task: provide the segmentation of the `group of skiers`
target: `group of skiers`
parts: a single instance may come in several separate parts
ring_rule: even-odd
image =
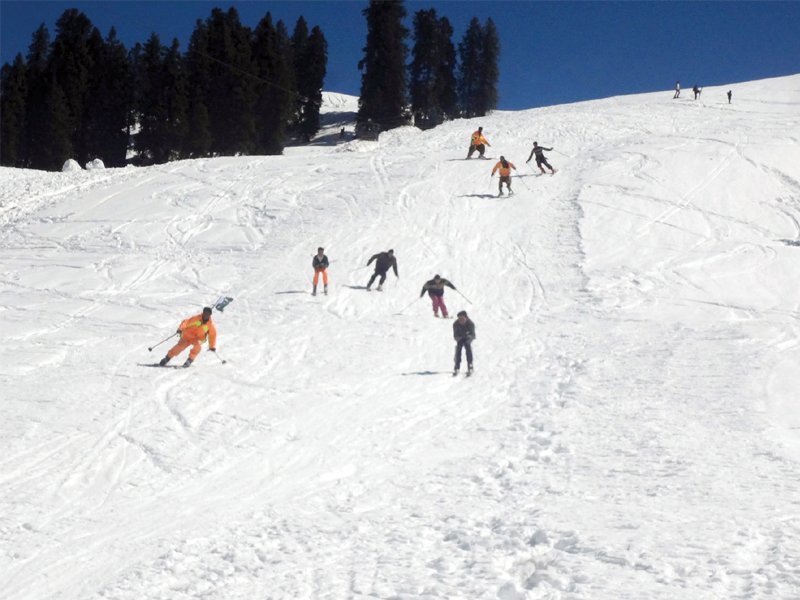
[[[511,185],[511,170],[517,170],[514,164],[501,155],[498,162],[494,166],[491,173],[492,178],[497,171],[499,174],[498,195],[503,196],[503,184],[505,184],[509,195],[514,194]],[[470,137],[470,144],[466,158],[469,160],[476,151],[479,153],[479,158],[488,158],[484,156],[486,147],[491,145],[483,134],[483,128],[479,127]],[[544,151],[552,151],[554,148],[546,148],[538,145],[538,141],[534,141],[532,150],[526,162],[527,165],[535,155],[535,161],[542,174],[546,173],[544,166],[550,169],[550,174],[555,174],[556,170],[550,165],[547,159],[544,155]]]
[[[692,89],[694,95],[694,99],[697,100],[700,96],[702,92],[702,88],[695,84]],[[675,88],[675,92],[673,98],[674,99],[680,98],[680,94],[681,90],[680,81],[676,81]],[[728,90],[726,94],[729,104],[731,103],[732,95],[732,90]]]

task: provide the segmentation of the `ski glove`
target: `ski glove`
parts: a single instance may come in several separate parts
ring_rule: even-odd
[[[182,330],[179,328],[178,330],[177,328],[176,334],[182,334]]]

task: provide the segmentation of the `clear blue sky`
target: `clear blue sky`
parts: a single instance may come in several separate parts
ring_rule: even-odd
[[[471,18],[476,15],[482,22],[490,16],[498,26],[501,42],[499,108],[512,110],[631,93],[671,89],[679,78],[684,87],[723,84],[800,73],[800,2],[590,2],[454,1],[406,2],[408,28],[416,10],[434,8],[453,23],[455,44],[461,39]],[[244,24],[254,27],[266,11],[285,22],[291,32],[298,17],[303,14],[310,26],[320,25],[329,43],[329,59],[325,90],[359,95],[360,73],[357,68],[367,33],[362,11],[367,1],[279,1],[275,2],[121,1],[69,2],[1,0],[0,5],[0,61],[9,63],[19,51],[26,55],[33,31],[43,22],[54,36],[56,20],[66,8],[79,8],[105,36],[113,24],[126,47],[145,41],[153,30],[158,33],[166,45],[177,37],[184,51],[196,20],[208,17],[213,7],[236,6]]]

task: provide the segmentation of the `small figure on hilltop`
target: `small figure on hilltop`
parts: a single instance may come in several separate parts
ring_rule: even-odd
[[[324,287],[323,294],[328,295],[328,280],[327,269],[329,265],[328,257],[324,253],[324,248],[319,246],[317,253],[312,260],[312,266],[314,270],[313,286],[312,295],[316,296],[319,277],[321,273]]]
[[[538,145],[538,142],[534,141],[531,153],[526,161],[526,164],[535,156],[536,163],[542,174],[545,174],[544,166],[550,169],[552,175],[557,171],[548,163],[542,152],[547,151],[552,151],[554,148],[546,148]]]
[[[676,81],[675,90],[675,95],[674,93],[673,99],[676,99],[680,97],[680,81]]]
[[[204,307],[202,313],[188,318],[181,322],[177,331],[181,336],[179,342],[169,350],[164,358],[159,362],[159,366],[164,366],[172,359],[188,347],[192,346],[189,356],[182,367],[189,367],[201,351],[201,344],[208,340],[210,352],[216,352],[216,340],[217,332],[211,317],[213,310],[209,307]]]
[[[729,105],[731,103],[732,95],[732,90],[730,90],[727,93],[727,97]]]
[[[456,342],[454,371],[453,376],[457,375],[460,370],[462,349],[466,349],[466,355],[468,367],[467,377],[471,375],[473,371],[473,356],[471,346],[472,341],[476,338],[475,331],[475,325],[468,317],[466,311],[461,310],[458,314],[456,320],[453,324],[453,334]]]
[[[377,290],[382,292],[382,285],[385,281],[387,272],[391,267],[394,271],[395,275],[399,278],[396,259],[392,248],[387,251],[375,254],[367,261],[367,267],[375,260],[374,271],[366,287],[369,292],[373,283],[376,278],[380,277]]]
[[[696,101],[700,95],[702,90],[696,85],[694,85],[692,89],[692,90],[694,94],[694,98]]]
[[[500,156],[500,160],[496,164],[492,170],[491,177],[494,177],[495,172],[499,171],[499,196],[503,196],[503,183],[506,184],[509,195],[513,194],[511,187],[511,169],[516,170],[515,165],[509,161],[506,160],[504,156]]]
[[[486,146],[492,146],[483,135],[483,128],[479,127],[471,136],[467,159],[470,159],[473,153],[477,150],[480,158],[485,158],[484,155]]]
[[[434,316],[438,318],[438,312],[441,308],[443,318],[448,318],[448,312],[443,299],[445,285],[456,291],[456,289],[452,283],[436,274],[433,278],[425,283],[422,287],[420,298],[427,292],[432,301],[432,305]]]

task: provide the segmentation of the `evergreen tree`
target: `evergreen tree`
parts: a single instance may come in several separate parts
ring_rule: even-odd
[[[500,45],[499,36],[495,25],[491,18],[488,18],[486,23],[482,30],[481,61],[481,72],[479,94],[479,110],[481,117],[497,107],[498,98],[497,85],[499,77],[499,67]]]
[[[94,65],[90,43],[94,28],[88,18],[76,9],[67,9],[56,22],[57,32],[51,50],[50,61],[57,83],[65,97],[71,141],[75,154],[74,158],[83,165],[88,157],[87,123],[84,121],[87,99],[90,89],[90,78]]]
[[[322,102],[322,87],[326,73],[327,61],[327,42],[320,28],[315,25],[310,35],[303,39],[303,31],[307,32],[304,21],[301,16],[303,27],[299,28],[300,20],[293,36],[293,45],[295,68],[295,74],[297,85],[297,112],[295,118],[298,132],[304,139],[309,140],[316,134],[320,126],[320,120],[319,115]]]
[[[415,42],[412,52],[412,62],[409,68],[411,104],[416,124],[422,128],[438,124],[446,118],[455,117],[457,110],[455,83],[455,49],[451,40],[453,29],[446,17],[438,20],[435,9],[418,11],[415,15],[413,24]]]
[[[26,105],[26,149],[25,166],[36,169],[59,170],[67,159],[71,158],[73,150],[70,138],[70,117],[65,94],[57,82],[55,73],[50,64],[50,50],[49,33],[45,26],[41,25],[34,34],[27,58],[28,86],[28,93]]]
[[[255,110],[256,128],[256,152],[264,154],[281,154],[285,145],[285,129],[292,116],[296,94],[292,64],[291,44],[284,25],[279,21],[278,26],[273,25],[271,14],[267,13],[256,27],[253,40],[253,54],[256,71],[259,81]]]
[[[168,161],[180,157],[184,142],[188,134],[189,121],[188,116],[189,105],[185,62],[179,50],[179,43],[177,39],[173,39],[172,44],[166,53],[163,66],[164,76],[164,86],[163,90],[166,109],[166,132],[165,139]]]
[[[26,106],[28,83],[25,62],[21,54],[17,54],[12,65],[4,64],[0,76],[0,165],[18,167],[24,166],[26,135],[25,128]]]
[[[251,55],[250,30],[241,24],[236,8],[231,7],[226,13],[215,7],[206,23],[208,35],[207,53],[212,60],[209,66],[210,74],[208,92],[205,98],[213,142],[212,149],[216,153],[228,155],[251,152],[254,146],[255,126],[253,115],[253,106],[255,99],[255,80],[252,76],[254,70]]]
[[[145,44],[136,49],[135,79],[136,83],[136,116],[138,123],[138,132],[135,137],[135,146],[141,164],[164,163],[169,157],[165,149],[167,145],[163,129],[167,113],[162,92],[164,86],[163,73],[164,49],[157,34],[152,33]]]
[[[112,27],[107,38],[103,41],[96,29],[90,39],[93,67],[90,79],[90,90],[87,98],[85,119],[86,127],[87,151],[90,158],[101,158],[106,166],[117,167],[126,165],[129,134],[129,127],[133,101],[133,85],[132,70],[127,51],[116,35],[116,30]]]
[[[198,20],[191,37],[186,58],[188,113],[188,133],[184,140],[183,149],[183,156],[191,158],[209,156],[213,143],[210,125],[210,118],[206,102],[206,98],[209,92],[211,60],[208,56],[208,32],[204,21]]]
[[[299,122],[302,111],[304,97],[302,92],[304,61],[308,44],[309,31],[307,23],[303,16],[300,16],[296,22],[294,31],[291,39],[293,64],[298,93],[295,98],[294,111],[294,122]]]
[[[406,106],[406,70],[405,63],[407,52],[405,41],[409,31],[401,24],[406,13],[402,0],[370,0],[369,5],[363,12],[367,20],[367,37],[363,58],[359,63],[359,69],[363,71],[358,116],[359,123],[371,120],[384,130],[399,126],[407,122]]]
[[[458,93],[462,116],[468,118],[480,116],[479,99],[481,83],[482,30],[479,20],[473,16],[458,48],[459,52],[460,64],[458,83]]]

